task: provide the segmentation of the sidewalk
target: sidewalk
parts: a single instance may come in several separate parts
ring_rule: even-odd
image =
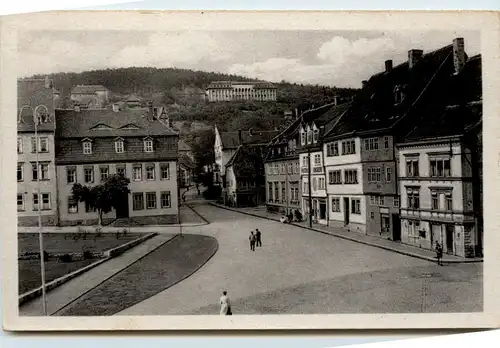
[[[172,239],[176,235],[168,234],[160,234],[152,238],[129,250],[123,254],[107,261],[47,293],[46,297],[47,303],[47,311],[49,315],[53,315],[67,305],[132,264]],[[20,306],[19,311],[20,316],[42,316],[42,298],[39,297]]]
[[[433,262],[436,262],[435,252],[381,238],[349,231],[337,228],[330,227],[318,224],[313,224],[313,228],[309,228],[307,220],[299,223],[295,222],[291,224],[306,229],[334,236],[340,238],[364,244],[405,255]],[[265,207],[235,208],[226,206],[212,202],[208,204],[224,209],[229,210],[256,217],[263,218],[270,220],[279,221],[280,215],[267,212]],[[464,258],[453,255],[448,255],[444,254],[442,261],[444,263],[468,263],[483,262],[483,258]]]

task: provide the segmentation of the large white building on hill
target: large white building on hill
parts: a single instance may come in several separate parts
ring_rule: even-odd
[[[259,101],[277,101],[277,88],[272,84],[267,82],[253,81],[213,81],[206,89],[207,97],[209,102],[230,101],[248,100]]]

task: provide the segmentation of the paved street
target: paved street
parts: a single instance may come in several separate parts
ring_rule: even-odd
[[[219,250],[209,262],[197,272],[182,282],[150,298],[119,313],[119,315],[218,314],[218,299],[224,289],[228,290],[236,314],[330,313],[419,312],[482,311],[482,263],[472,264],[437,266],[432,263],[297,227],[221,209],[199,201],[192,207],[211,223],[207,226],[183,227],[183,233],[203,234],[215,237],[219,243]],[[249,249],[248,234],[257,227],[263,232],[263,247],[253,252]]]

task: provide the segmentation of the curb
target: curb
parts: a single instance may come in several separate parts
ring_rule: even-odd
[[[328,232],[313,228],[308,227],[295,223],[291,223],[291,225],[324,234],[366,245],[408,256],[432,262],[436,262],[436,258],[432,257],[425,256],[415,253],[408,251],[404,251],[393,248],[386,246],[364,241],[354,238],[334,233]],[[220,208],[259,218],[266,219],[272,221],[279,222],[279,219],[276,219],[265,216],[261,216],[253,213],[245,212],[233,209],[232,208],[209,202],[210,205]],[[441,263],[452,264],[482,263],[484,259],[464,259],[462,260],[449,260],[443,259]]]
[[[195,226],[202,226],[209,225],[210,223],[210,221],[209,221],[199,213],[190,205],[189,204],[185,204],[185,206],[186,206],[191,210],[206,223],[204,224],[199,224]]]
[[[79,269],[71,273],[67,274],[52,281],[46,284],[45,287],[46,293],[58,287],[82,274],[99,265],[121,254],[127,250],[157,235],[157,233],[152,233],[142,237],[118,247],[109,250],[104,253],[105,258]],[[42,295],[42,287],[40,287],[20,295],[18,301],[19,301],[18,305],[21,305]]]

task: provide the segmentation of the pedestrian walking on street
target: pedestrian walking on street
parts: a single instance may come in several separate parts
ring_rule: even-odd
[[[436,245],[435,249],[437,257],[437,264],[441,266],[443,265],[442,262],[443,253],[443,249],[439,242],[437,241],[436,240]]]
[[[258,247],[262,247],[262,243],[261,239],[262,235],[260,231],[257,228],[256,231],[256,246]]]
[[[251,233],[249,237],[250,243],[250,249],[251,251],[255,251],[255,248],[256,236],[255,236],[253,231],[251,231]]]
[[[220,311],[220,315],[232,315],[230,300],[227,294],[227,291],[223,291],[223,295],[220,298],[220,304],[221,308]]]

